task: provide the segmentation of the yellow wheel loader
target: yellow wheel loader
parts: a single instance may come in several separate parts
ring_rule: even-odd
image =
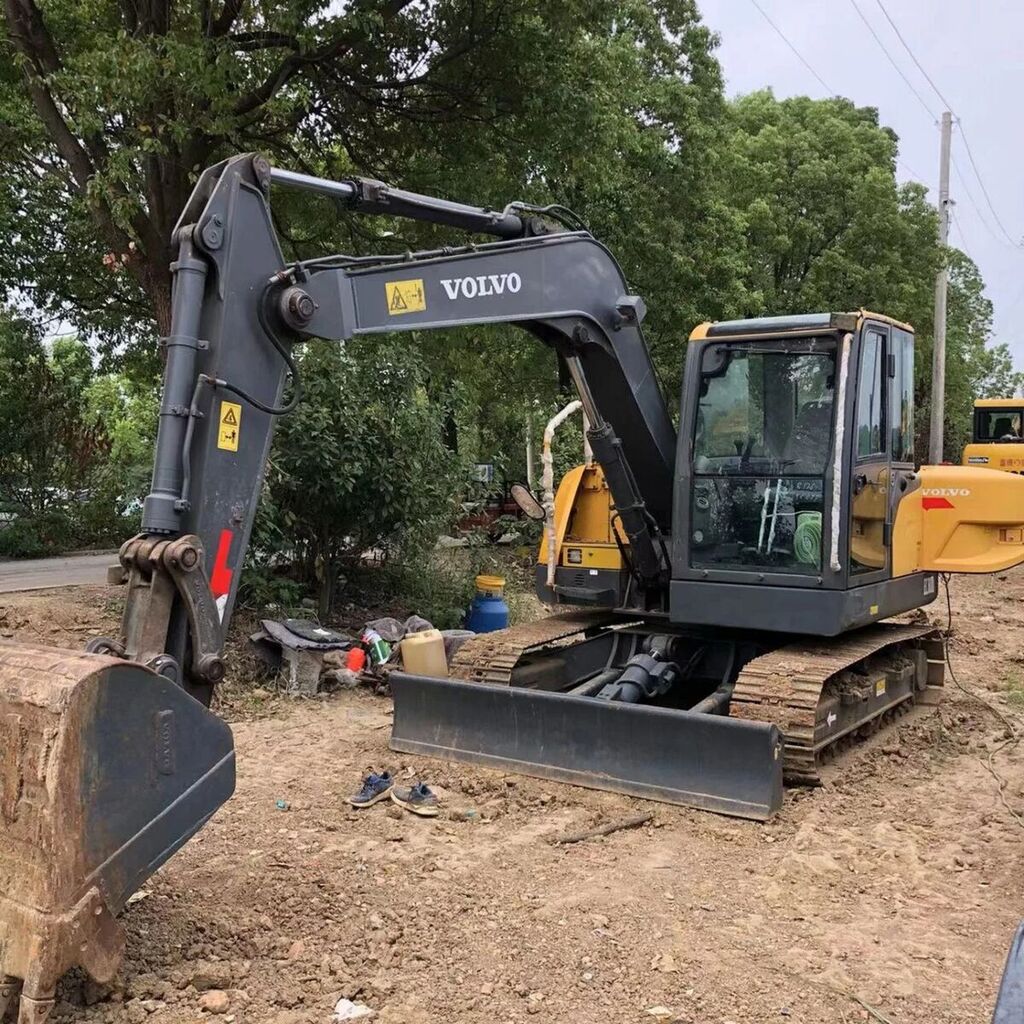
[[[974,401],[972,440],[964,449],[962,461],[963,465],[983,467],[1020,474],[1024,472],[1024,398],[981,398]]]
[[[484,209],[402,191],[368,179],[329,181],[272,168],[261,157],[243,154],[204,171],[174,231],[173,294],[153,477],[139,533],[120,549],[128,580],[121,634],[93,640],[85,652],[16,645],[0,647],[0,1008],[19,997],[20,1024],[45,1020],[61,973],[78,964],[102,982],[116,971],[124,938],[117,917],[131,894],[208,820],[234,789],[231,730],[207,708],[224,671],[223,651],[275,423],[302,399],[293,345],[379,332],[415,332],[495,323],[514,324],[565,362],[586,415],[593,464],[567,474],[555,501],[554,546],[542,545],[537,590],[557,611],[545,621],[471,639],[454,659],[449,679],[394,673],[393,747],[742,816],[767,819],[781,804],[783,779],[814,784],[822,757],[921,699],[934,699],[942,682],[943,640],[928,625],[885,620],[934,601],[938,572],[990,572],[1024,561],[1024,479],[981,468],[916,466],[912,449],[913,331],[906,325],[870,312],[826,313],[704,324],[678,346],[686,364],[677,431],[642,336],[644,300],[631,292],[612,254],[561,207]],[[273,186],[313,190],[360,212],[424,220],[491,237],[433,251],[286,262],[278,244],[268,204]]]

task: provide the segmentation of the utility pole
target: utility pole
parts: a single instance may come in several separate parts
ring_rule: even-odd
[[[934,340],[932,378],[929,463],[938,464],[943,461],[944,431],[945,350],[946,342],[947,296],[948,273],[944,251],[948,243],[950,198],[949,191],[952,115],[950,111],[942,113],[939,179],[939,243],[943,250],[943,263],[936,276],[934,303]]]

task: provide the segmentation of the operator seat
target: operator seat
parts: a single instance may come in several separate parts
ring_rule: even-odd
[[[992,435],[994,438],[999,439],[1008,435],[1016,435],[1013,427],[1011,417],[1000,417],[994,421],[994,425]]]

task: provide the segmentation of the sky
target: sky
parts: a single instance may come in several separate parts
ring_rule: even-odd
[[[770,86],[779,98],[801,94],[820,99],[837,92],[862,106],[876,106],[882,123],[895,130],[900,140],[899,180],[915,179],[928,186],[931,202],[937,202],[940,134],[937,119],[946,106],[907,53],[882,10],[886,10],[921,66],[951,106],[955,116],[952,150],[951,197],[954,202],[950,241],[978,263],[994,308],[994,341],[1009,343],[1019,370],[1024,367],[1024,187],[1024,4],[1015,0],[873,0],[698,0],[705,22],[720,35],[719,55],[730,96]],[[809,71],[757,8],[761,8],[813,69]],[[994,211],[993,216],[964,144],[966,137]],[[883,50],[858,14],[858,8],[881,39]],[[909,81],[909,86],[891,64],[886,49]]]

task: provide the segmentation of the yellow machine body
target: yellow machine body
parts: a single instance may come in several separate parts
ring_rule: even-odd
[[[893,574],[897,576],[917,571],[933,571],[955,573],[989,573],[1003,570],[1024,561],[1024,478],[983,468],[943,465],[922,467],[919,473],[921,486],[901,500],[897,508],[893,531]]]
[[[556,493],[554,518],[556,553],[556,566],[600,570],[622,570],[624,565],[620,543],[625,546],[627,542],[615,516],[611,497],[601,468],[595,464],[575,466],[563,476]],[[538,554],[539,563],[546,566],[548,554],[548,534],[545,528]]]
[[[1024,561],[1024,480],[1012,474],[971,466],[922,466],[918,473],[919,486],[907,491],[897,504],[892,529],[892,576],[897,577],[917,572],[988,573],[1001,571]],[[556,566],[563,567],[618,570],[624,568],[622,550],[614,535],[626,544],[614,515],[612,501],[600,466],[576,466],[562,477],[555,499]],[[887,548],[884,542],[889,485],[888,474],[884,472],[852,499],[850,549],[862,564],[884,567]],[[538,562],[547,564],[547,532],[539,549]]]

